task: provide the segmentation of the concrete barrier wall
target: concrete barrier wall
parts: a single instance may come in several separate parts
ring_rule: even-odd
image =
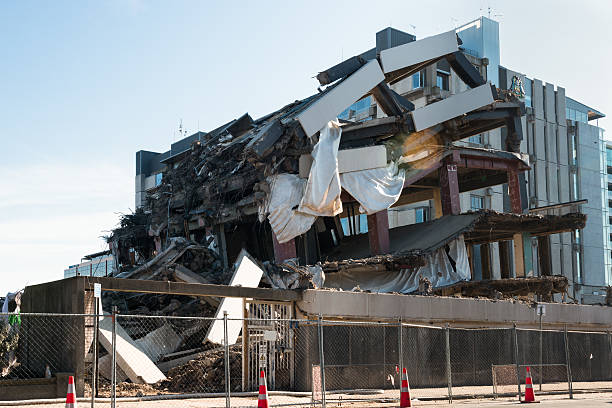
[[[358,292],[344,292],[324,290],[308,290],[303,293],[303,300],[296,302],[299,311],[307,315],[316,316],[321,314],[325,317],[333,318],[379,320],[396,320],[401,317],[404,322],[437,325],[448,323],[455,327],[511,327],[515,322],[519,327],[536,328],[540,324],[534,304],[504,300],[495,301],[484,299],[368,293]],[[582,305],[555,303],[547,303],[543,323],[544,327],[552,329],[562,329],[566,325],[571,329],[605,331],[612,328],[612,308],[604,306]]]

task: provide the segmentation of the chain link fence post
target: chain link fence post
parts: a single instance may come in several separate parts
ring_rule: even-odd
[[[326,408],[326,396],[325,373],[324,355],[323,344],[323,333],[322,316],[323,315],[319,314],[318,319],[318,332],[319,354],[321,378],[321,407]]]
[[[451,361],[450,338],[450,330],[448,322],[445,328],[445,338],[446,360],[446,369],[448,388],[448,396],[449,404],[452,404],[453,397],[452,392],[452,382]]]
[[[572,376],[571,371],[570,356],[568,338],[567,325],[564,325],[564,342],[565,346],[566,364],[567,377],[569,390],[569,398],[573,400],[573,395]]]
[[[117,363],[116,356],[116,329],[117,307],[113,305],[112,310],[112,314],[111,318],[112,322],[112,342],[111,373],[111,407],[116,408],[116,367]]]
[[[540,393],[542,391],[543,373],[543,335],[542,320],[543,314],[541,310],[539,312],[539,389]]]
[[[516,370],[517,386],[519,401],[522,401],[520,378],[519,350],[518,337],[516,323],[513,323],[514,358]]]
[[[400,389],[401,387],[401,380],[403,373],[403,334],[402,319],[400,316],[398,319],[398,347],[399,373]]]
[[[230,360],[229,355],[228,332],[228,315],[227,311],[224,311],[224,355],[225,377],[225,386],[226,404],[226,408],[230,408],[231,405],[230,400]]]
[[[612,379],[612,336],[610,331],[608,328],[607,333],[608,342],[609,350],[609,356],[608,369],[609,367],[608,377],[611,381]]]
[[[95,399],[97,396],[97,386],[98,358],[98,343],[97,345],[98,338],[97,334],[98,330],[98,299],[94,297],[94,319],[93,348],[92,352],[93,360],[93,365],[91,375],[91,408],[94,408],[95,404]]]

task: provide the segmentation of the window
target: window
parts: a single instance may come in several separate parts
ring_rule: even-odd
[[[424,86],[423,75],[421,75],[421,72],[418,72],[412,76],[412,88],[415,89],[421,88]]]
[[[449,73],[442,71],[438,70],[437,73],[436,83],[437,87],[438,87],[443,90],[449,90],[449,77],[450,77]]]
[[[484,197],[482,196],[474,195],[470,195],[470,201],[471,209],[474,210],[479,210],[484,208]]]
[[[470,136],[468,140],[470,144],[471,143],[479,145],[483,145],[483,135],[481,134],[477,134],[479,135]]]
[[[588,114],[585,112],[578,111],[574,109],[568,108],[566,108],[566,118],[569,120],[586,123],[588,123]]]
[[[340,220],[343,232],[343,235],[347,236],[352,235],[360,234],[364,234],[368,232],[367,214],[355,214],[355,216],[350,216],[346,218],[341,218]]]
[[[525,95],[525,106],[528,107],[532,107],[532,81],[528,78],[525,77],[524,83]]]
[[[157,173],[155,176],[155,186],[159,186],[161,184],[163,175],[161,174],[163,173]]]
[[[348,120],[358,121],[367,120],[370,118],[370,107],[373,103],[373,99],[369,96],[356,102],[350,106],[337,116],[339,119]]]
[[[415,209],[415,223],[420,223],[427,222],[429,219],[429,208],[427,207],[419,207]]]

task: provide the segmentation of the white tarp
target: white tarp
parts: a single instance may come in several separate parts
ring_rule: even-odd
[[[313,161],[304,193],[298,210],[299,212],[316,216],[334,216],[342,212],[342,203],[340,197],[341,192],[340,177],[338,170],[338,152],[341,135],[341,129],[339,123],[335,121],[330,121],[320,131],[320,137],[312,152]]]
[[[242,328],[243,308],[243,298],[232,298],[224,297],[221,301],[216,313],[215,319],[209,329],[205,339],[218,344],[224,344],[224,312],[228,312],[228,321],[227,325],[228,337],[228,344],[235,344]],[[230,282],[229,286],[238,286],[254,288],[258,287],[264,272],[249,255],[246,250],[242,249],[238,257],[236,263],[236,269]]]
[[[338,288],[349,291],[358,286],[361,290],[383,293],[391,292],[410,293],[418,290],[420,277],[429,279],[434,287],[447,286],[461,281],[470,279],[470,272],[467,253],[463,237],[461,236],[449,243],[449,255],[447,255],[445,248],[440,248],[428,256],[427,264],[415,271],[407,270],[378,272],[364,271],[358,272],[344,271],[336,273],[329,273],[325,275],[325,287],[332,288]],[[449,257],[450,256],[456,264],[456,272],[452,267]]]
[[[266,207],[262,212],[260,209],[260,216],[265,216],[266,211],[273,232],[280,243],[284,243],[308,231],[314,222],[316,218],[315,216],[298,212],[294,208],[298,206],[302,199],[306,182],[304,179],[300,179],[297,175],[284,173],[267,177],[267,180],[271,190]]]
[[[361,204],[360,212],[371,214],[387,209],[399,199],[404,185],[405,175],[404,170],[399,170],[397,165],[391,163],[388,167],[344,173],[340,176],[342,188],[344,189]]]

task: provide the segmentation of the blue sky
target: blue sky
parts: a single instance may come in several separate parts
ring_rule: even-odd
[[[567,95],[612,115],[609,79],[612,1],[386,1],[230,2],[125,0],[36,2],[26,0],[0,3],[0,152],[0,293],[36,283],[62,278],[65,266],[79,262],[80,256],[106,248],[100,237],[117,223],[117,214],[134,208],[134,154],[141,149],[164,151],[177,139],[180,119],[189,132],[209,130],[248,111],[255,118],[315,92],[317,72],[375,45],[375,33],[388,25],[413,33],[421,38],[447,30],[488,13],[500,22],[501,65],[566,88]],[[609,118],[599,122],[606,129]]]

